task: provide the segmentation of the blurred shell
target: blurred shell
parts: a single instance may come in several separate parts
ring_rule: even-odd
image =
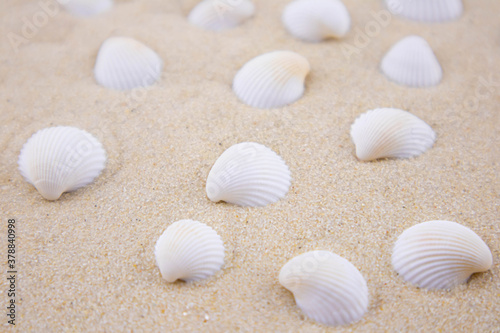
[[[37,132],[24,144],[18,160],[19,170],[25,180],[33,185],[46,200],[57,200],[63,192],[73,191],[90,183],[99,175],[104,168],[106,160],[106,154],[101,144],[97,139],[87,132],[74,127],[65,127],[61,126],[42,129]]]
[[[304,80],[310,70],[310,66],[307,59],[296,53],[289,51],[275,51],[258,56],[251,60],[242,67],[235,76],[233,83],[233,89],[236,94],[245,104],[259,108],[275,108],[284,106],[297,100],[304,94]]]
[[[488,271],[492,265],[492,254],[488,247],[480,237],[470,229],[457,223],[448,221],[430,221],[415,225],[404,231],[398,238],[393,249],[392,260],[393,267],[405,280],[422,288],[435,289],[448,289],[466,282],[473,273]]]
[[[351,126],[351,137],[356,147],[356,155],[359,160],[368,161],[380,158],[388,158],[392,157],[401,158],[408,158],[420,155],[431,147],[434,143],[436,139],[436,135],[432,128],[423,121],[409,112],[398,109],[390,108],[379,108],[367,112],[359,116]]]
[[[163,63],[159,56],[152,50],[143,44],[131,38],[123,37],[110,37],[102,45],[98,54],[94,70],[96,81],[101,85],[105,87],[117,90],[130,90],[136,88],[149,86],[156,82],[160,77]]]
[[[339,0],[297,0],[290,3],[285,9],[282,16],[283,24],[290,34],[300,39],[311,42],[318,42],[328,38],[340,38],[346,35],[350,28],[350,16],[344,4]]]
[[[289,169],[281,157],[273,151],[265,146],[257,143],[249,142],[234,145],[225,151],[217,160],[213,166],[207,178],[206,189],[207,195],[211,201],[217,202],[222,200],[231,203],[242,206],[264,206],[277,201],[285,196],[291,184],[291,178]]]
[[[442,78],[442,70],[440,65],[429,44],[422,38],[418,36],[407,36],[394,45],[387,53],[384,57],[381,63],[381,70],[389,79],[399,84],[414,87],[426,87],[438,85]]]
[[[297,304],[307,316],[323,324],[330,325],[344,325],[360,320],[367,311],[369,301],[368,288],[365,280],[357,268],[344,258],[327,251],[311,251],[294,258],[283,266],[279,275],[279,283],[293,293]]]
[[[187,20],[192,24],[208,30],[218,31],[232,28],[238,26],[246,20],[254,15],[255,7],[251,1],[247,0],[204,0],[195,7],[190,13]]]
[[[393,15],[394,14],[399,15],[408,19],[417,21],[438,23],[457,19],[462,15],[463,9],[462,0],[385,0],[387,6]]]
[[[180,220],[170,225],[159,238],[155,246],[155,259],[163,278],[168,282],[173,282],[179,279],[187,282],[196,281],[208,278],[220,270],[224,262],[224,248],[223,243],[220,237],[212,228],[201,222],[190,220]]]
[[[87,17],[97,15],[110,10],[113,5],[113,0],[58,0],[58,2],[62,4],[67,11],[76,16]]]

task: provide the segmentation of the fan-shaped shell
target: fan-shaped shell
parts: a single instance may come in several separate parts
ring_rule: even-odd
[[[430,126],[420,119],[409,112],[398,109],[390,108],[379,108],[367,112],[359,116],[351,126],[351,137],[356,147],[356,155],[359,160],[366,161],[382,158],[408,158],[420,155],[434,145],[437,136]]]
[[[462,15],[463,9],[462,0],[385,0],[388,9],[394,14],[399,15],[408,19],[417,21],[438,23],[457,19]]]
[[[273,51],[259,56],[251,60],[240,69],[233,80],[233,90],[242,102],[251,106],[259,108],[275,108],[284,106],[297,100],[304,94],[304,80],[310,70],[310,66],[307,60],[298,54],[290,51]]]
[[[294,258],[283,266],[279,275],[279,283],[293,293],[297,304],[306,315],[314,320],[327,325],[344,325],[360,320],[367,311],[369,301],[368,288],[365,280],[357,268],[344,258],[328,251],[311,251]]]
[[[183,280],[187,282],[196,281],[208,278],[220,270],[224,262],[224,248],[223,243],[220,237],[212,228],[201,222],[190,220],[180,220],[170,225],[159,238],[155,246],[155,258],[163,279],[169,282],[173,282],[177,280]]]
[[[350,28],[350,16],[347,9],[340,0],[296,0],[287,5],[282,16],[282,21],[285,27],[290,34],[300,39],[311,42],[318,42],[328,38],[340,38],[346,35]]]
[[[113,0],[58,0],[64,7],[67,11],[76,16],[87,17],[97,15],[109,10],[113,5]]]
[[[153,50],[141,43],[131,38],[123,37],[110,37],[102,44],[97,57],[94,72],[95,78],[98,83],[105,87],[117,90],[130,90],[136,88],[149,86],[156,82],[160,77],[163,63],[159,56]]]
[[[106,154],[101,144],[97,139],[87,132],[74,127],[67,127],[62,126],[43,129],[37,132],[24,144],[18,160],[19,170],[25,180],[33,185],[46,200],[57,200],[63,192],[73,191],[90,183],[99,175],[105,166]]]
[[[253,3],[249,0],[204,0],[197,5],[190,13],[188,17],[188,21],[193,24],[207,30],[219,31],[236,27],[254,15],[255,7]]]
[[[473,273],[488,271],[492,265],[492,254],[488,247],[480,237],[470,229],[456,222],[444,221],[429,221],[412,226],[403,232],[398,238],[393,249],[392,260],[393,267],[405,280],[422,288],[435,289],[448,289],[466,282]]]
[[[387,53],[384,57],[381,63],[381,70],[389,79],[399,84],[414,87],[427,87],[436,85],[442,80],[442,70],[440,65],[429,44],[422,38],[418,36],[407,36],[394,45]]]
[[[206,189],[207,195],[211,201],[217,202],[222,200],[231,203],[242,206],[264,206],[277,201],[285,196],[290,186],[291,180],[290,172],[288,167],[281,157],[269,148],[261,144],[250,142],[245,142],[234,145],[225,151],[217,160],[213,166],[207,178]]]

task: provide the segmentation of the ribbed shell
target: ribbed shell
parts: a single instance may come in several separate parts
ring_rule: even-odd
[[[59,0],[67,11],[76,16],[87,17],[97,15],[110,10],[113,5],[113,0]]]
[[[241,24],[246,20],[253,16],[255,11],[255,6],[250,0],[204,0],[197,5],[190,13],[188,16],[188,21],[193,24],[207,30],[219,31],[233,28]]]
[[[251,60],[240,69],[233,80],[233,90],[242,102],[248,105],[258,108],[275,108],[284,106],[297,100],[304,94],[304,80],[310,70],[310,66],[307,59],[296,53],[289,51],[275,51],[258,56]]]
[[[389,79],[399,84],[414,87],[428,87],[437,85],[441,81],[443,73],[440,65],[429,44],[422,37],[416,36],[407,36],[394,45],[387,53],[384,57],[381,63],[381,70]]]
[[[136,88],[149,86],[156,82],[160,77],[162,69],[163,63],[161,59],[153,50],[141,43],[131,38],[123,37],[110,37],[102,44],[97,57],[94,72],[96,81],[101,85],[108,88],[118,90],[130,90]]]
[[[434,143],[436,139],[436,134],[429,125],[411,113],[399,109],[389,108],[381,108],[369,111],[359,116],[351,126],[351,137],[356,147],[356,155],[359,160],[366,161],[382,158],[408,158],[419,155],[429,149]]]
[[[106,154],[101,144],[97,139],[87,132],[74,127],[67,127],[62,126],[42,129],[34,134],[24,145],[18,159],[19,170],[25,180],[35,186],[42,196],[48,200],[57,200],[63,192],[73,191],[90,183],[99,175],[104,168],[106,160]]]
[[[213,166],[208,176],[206,186],[206,190],[208,198],[214,202],[223,201],[242,206],[264,206],[277,201],[285,196],[291,184],[291,178],[289,168],[280,156],[266,146],[257,143],[249,142],[244,142],[232,146],[223,153],[217,160]]]
[[[327,251],[311,251],[294,258],[283,266],[279,275],[279,283],[293,293],[297,304],[306,315],[312,319],[327,325],[343,325],[352,323],[361,319],[368,309],[369,297],[366,281],[356,267],[344,258]]]
[[[285,9],[282,16],[282,21],[285,27],[290,34],[300,39],[311,42],[318,42],[330,38],[340,38],[346,35],[350,28],[350,16],[344,4],[339,0],[297,0],[290,3]]]
[[[407,281],[422,288],[433,289],[448,289],[466,282],[472,273],[487,271],[492,267],[492,254],[488,247],[480,237],[470,229],[457,223],[448,221],[430,221],[415,225],[404,231],[398,238],[393,249],[392,262],[394,269]]]
[[[163,278],[168,282],[173,282],[177,280],[183,280],[187,282],[197,281],[205,279],[213,275],[220,270],[224,262],[224,248],[223,243],[220,237],[212,228],[201,222],[190,220],[180,220],[170,225],[159,238],[155,246],[155,259]]]
[[[422,22],[439,23],[457,19],[463,14],[463,7],[462,0],[385,0],[387,6],[392,13],[399,15],[408,19]]]

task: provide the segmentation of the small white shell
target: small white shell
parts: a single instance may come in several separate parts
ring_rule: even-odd
[[[368,288],[365,280],[357,268],[345,259],[328,251],[311,251],[294,258],[283,266],[279,275],[279,283],[293,293],[297,304],[307,316],[323,324],[330,325],[342,325],[352,323],[361,319],[367,310],[369,301]]]
[[[63,192],[73,191],[90,183],[99,175],[105,166],[106,154],[101,144],[97,139],[87,132],[74,127],[67,127],[62,126],[42,129],[34,134],[24,145],[19,156],[18,163],[20,172],[27,182],[31,183],[46,200],[57,200]]]
[[[204,0],[193,9],[188,16],[188,21],[192,24],[207,30],[219,31],[232,28],[238,26],[246,20],[254,15],[255,7],[253,3],[249,0]]]
[[[159,238],[155,246],[155,259],[163,278],[168,282],[173,282],[177,280],[183,280],[187,282],[196,281],[208,278],[220,270],[224,262],[224,248],[223,243],[220,237],[212,228],[201,222],[190,220],[180,220],[170,225]]]
[[[304,80],[310,70],[310,66],[307,59],[296,53],[289,51],[275,51],[258,56],[246,63],[237,73],[233,81],[233,90],[241,101],[248,105],[259,108],[275,108],[284,106],[297,100],[304,94]]]
[[[384,57],[381,63],[381,70],[389,79],[399,84],[414,87],[424,87],[435,86],[441,81],[443,73],[440,65],[429,44],[422,37],[416,36],[407,36],[394,45],[387,53]]]
[[[213,166],[207,178],[206,189],[207,195],[211,201],[217,202],[222,200],[231,203],[242,206],[264,206],[277,201],[285,196],[291,184],[291,179],[290,172],[288,167],[280,156],[266,146],[257,143],[249,142],[244,142],[232,146],[223,153],[217,160]]]
[[[393,249],[392,262],[394,269],[407,281],[422,288],[435,289],[448,289],[466,282],[473,273],[488,271],[492,265],[492,254],[488,247],[480,237],[470,229],[457,223],[448,221],[429,221],[412,226],[403,232],[398,238]]]
[[[151,85],[159,79],[163,65],[161,58],[152,50],[143,44],[131,38],[123,37],[110,37],[102,44],[97,57],[94,72],[96,80],[99,84],[105,87],[117,90],[130,90],[135,88],[144,87]]]
[[[462,0],[385,0],[387,6],[393,15],[394,14],[399,15],[408,19],[417,21],[438,23],[457,19],[462,15],[463,9]]]
[[[113,5],[113,0],[58,0],[58,2],[62,4],[67,11],[76,16],[87,17],[97,15],[109,10]]]
[[[420,155],[434,145],[437,136],[430,126],[419,118],[409,112],[398,109],[390,108],[379,108],[367,112],[359,116],[351,126],[351,137],[356,147],[356,155],[359,160],[366,161],[382,158],[408,158]]]
[[[283,13],[282,18],[283,24],[290,34],[300,39],[311,42],[318,42],[328,38],[340,38],[346,35],[350,28],[350,18],[348,10],[340,0],[296,0],[287,5]]]

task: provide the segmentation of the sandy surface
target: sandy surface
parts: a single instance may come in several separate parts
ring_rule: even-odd
[[[228,331],[288,332],[353,331],[362,332],[385,331],[500,331],[499,170],[500,39],[499,0],[465,0],[465,13],[459,20],[444,24],[419,24],[394,17],[349,58],[343,56],[342,45],[355,45],[367,23],[375,22],[372,13],[383,9],[382,0],[344,0],[352,16],[352,29],[346,39],[315,44],[304,43],[289,36],[281,25],[280,15],[288,0],[256,0],[257,15],[241,27],[222,33],[204,31],[187,23],[186,16],[196,1],[118,1],[111,12],[89,19],[76,18],[61,10],[14,52],[6,36],[10,32],[21,34],[24,16],[30,20],[41,8],[36,1],[3,0],[0,4],[0,142],[1,272],[0,281],[2,314],[7,306],[7,219],[14,218],[17,224],[17,329],[24,332],[103,331],[223,332]],[[392,245],[401,232],[416,223],[438,219],[455,221],[471,228],[487,243],[493,254],[494,266],[486,273],[474,275],[469,282],[450,291],[424,291],[404,282],[392,269],[390,259]],[[277,280],[279,270],[290,258],[313,249],[331,250],[352,262],[366,278],[370,294],[369,310],[360,322],[340,328],[327,328],[304,317],[291,295]],[[17,160],[21,147],[36,130],[55,125],[72,125],[89,131],[103,143],[109,158],[105,171],[89,186],[63,196],[56,202],[45,201],[18,173]],[[204,182],[213,163],[226,148],[245,140],[265,144],[282,156],[289,166],[294,180],[285,199],[263,208],[243,208],[207,200]],[[350,125],[359,114],[376,107],[398,107],[412,112],[432,126],[439,136],[434,147],[416,159],[357,162],[349,135]],[[203,283],[163,283],[152,252],[158,236],[174,221],[189,218],[209,224],[221,235],[227,249],[224,269]],[[244,63],[262,53],[282,49],[294,50],[307,58],[313,68],[307,79],[305,96],[297,102],[282,109],[260,110],[241,104],[230,88],[233,76]],[[160,82],[132,98],[130,93],[112,91],[95,84],[92,71],[99,46],[109,36],[133,36],[158,52],[166,64]],[[409,34],[419,34],[431,44],[443,68],[444,78],[438,86],[424,90],[399,86],[387,80],[378,70],[379,61],[392,44]],[[3,313],[0,331],[9,328]]]

